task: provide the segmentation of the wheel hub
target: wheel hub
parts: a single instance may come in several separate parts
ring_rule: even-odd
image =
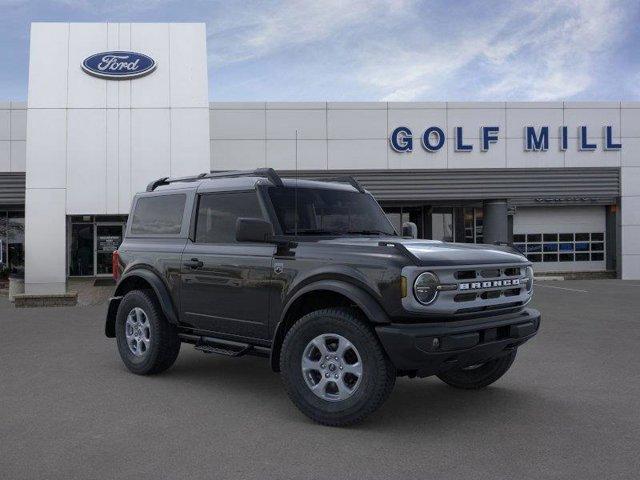
[[[346,338],[337,334],[322,334],[310,341],[304,351],[302,359],[302,371],[306,384],[315,395],[325,400],[332,401],[342,401],[353,395],[359,386],[363,375],[362,359],[356,347]]]
[[[135,307],[128,313],[125,325],[125,335],[129,349],[135,356],[140,357],[146,354],[149,349],[151,342],[151,326],[146,313],[141,307]]]

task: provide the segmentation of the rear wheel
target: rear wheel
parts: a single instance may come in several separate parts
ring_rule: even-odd
[[[462,389],[481,389],[493,383],[503,376],[508,371],[515,359],[516,355],[516,350],[511,353],[489,361],[484,363],[462,368],[458,367],[451,369],[437,375],[441,380],[451,386]]]
[[[118,309],[116,321],[116,337],[119,353],[126,367],[134,373],[144,375],[159,373],[167,369],[176,361],[180,348],[180,342],[176,327],[167,321],[152,292],[144,290],[134,290],[127,293],[122,300]]]
[[[296,406],[311,419],[324,425],[341,426],[357,423],[377,409],[388,397],[395,383],[395,370],[370,327],[351,310],[343,308],[333,308],[311,312],[299,320],[288,332],[283,343],[280,360],[280,368],[286,391]]]

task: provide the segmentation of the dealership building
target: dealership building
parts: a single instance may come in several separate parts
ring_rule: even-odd
[[[605,272],[626,279],[640,279],[640,102],[210,102],[205,24],[163,23],[35,23],[31,25],[28,100],[0,102],[0,261],[8,271],[25,273],[26,293],[45,294],[64,292],[69,277],[93,277],[111,274],[111,253],[120,243],[133,195],[157,177],[190,175],[208,171],[273,167],[285,175],[320,178],[351,174],[373,193],[398,229],[407,220],[417,224],[419,238],[476,243],[511,242],[528,256],[537,272]]]

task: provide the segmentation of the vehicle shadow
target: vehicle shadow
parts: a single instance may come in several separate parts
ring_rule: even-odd
[[[480,391],[468,391],[452,388],[434,377],[423,379],[399,378],[390,397],[380,410],[372,415],[370,420],[352,428],[368,431],[409,430],[441,431],[467,424],[472,425],[480,418],[493,420],[498,425],[516,417],[520,422],[550,421],[550,416],[559,419],[571,409],[570,404],[561,404],[555,399],[542,397],[539,391],[522,383],[514,384],[506,377],[494,385]],[[254,396],[258,395],[262,404],[275,416],[287,423],[292,421],[315,424],[295,410],[284,390],[279,376],[271,371],[268,360],[252,357],[234,359],[200,354],[196,352],[183,352],[180,359],[165,375],[173,382],[182,383],[187,388],[219,391],[223,389],[231,395]]]

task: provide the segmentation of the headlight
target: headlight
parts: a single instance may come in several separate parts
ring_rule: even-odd
[[[533,268],[531,266],[527,266],[525,270],[525,279],[526,287],[528,292],[531,292],[533,288],[534,274]]]
[[[434,273],[426,272],[418,276],[415,281],[413,289],[414,291],[414,295],[419,302],[424,305],[427,305],[433,302],[437,297],[439,281],[438,277]]]

